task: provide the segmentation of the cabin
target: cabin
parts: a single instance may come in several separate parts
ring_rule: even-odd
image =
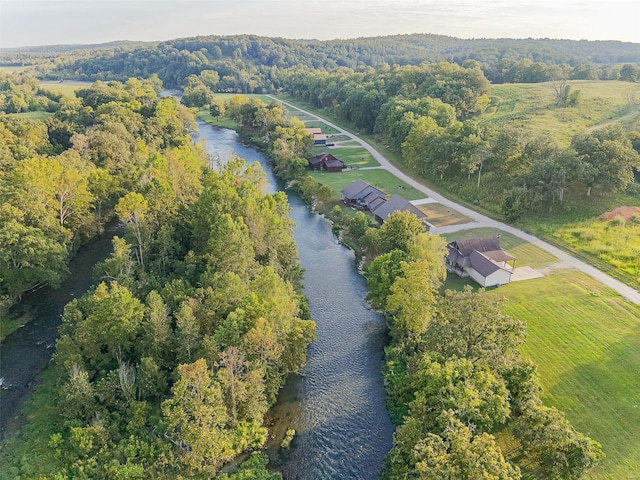
[[[515,268],[515,258],[504,251],[500,246],[498,237],[489,237],[452,241],[447,246],[448,252],[444,259],[448,271],[455,273],[463,278],[470,277],[483,287],[498,286],[510,283],[512,274]]]
[[[400,195],[396,194],[385,201],[376,206],[372,211],[376,220],[379,224],[383,224],[391,213],[398,211],[407,211],[412,213],[422,221],[426,230],[429,230],[429,226],[426,221],[427,217],[425,213],[420,210]]]
[[[371,211],[372,205],[379,205],[380,199],[384,201],[385,197],[385,193],[362,180],[358,179],[350,184],[341,191],[343,202],[348,205],[361,210],[367,210]]]
[[[308,158],[309,165],[312,170],[320,170],[328,172],[341,172],[345,167],[344,162],[343,162],[330,153],[326,152],[323,152],[313,157]]]
[[[312,144],[315,146],[326,146],[327,135],[322,133],[321,128],[315,127],[311,128],[311,127],[306,129],[308,133],[312,135],[314,143]]]

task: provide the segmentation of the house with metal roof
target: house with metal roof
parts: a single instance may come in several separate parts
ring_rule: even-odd
[[[515,258],[503,250],[500,246],[498,237],[481,238],[451,241],[447,246],[448,250],[445,260],[447,270],[456,274],[463,278],[470,277],[483,287],[498,286],[510,283],[512,274],[515,268]]]
[[[400,195],[395,194],[384,202],[377,205],[373,212],[376,220],[381,224],[387,219],[390,214],[396,211],[408,211],[412,213],[421,220],[426,221],[427,215]]]
[[[385,196],[384,192],[374,187],[363,180],[357,179],[346,187],[341,192],[343,202],[361,210],[371,210],[371,206],[380,202],[380,199],[384,200]]]

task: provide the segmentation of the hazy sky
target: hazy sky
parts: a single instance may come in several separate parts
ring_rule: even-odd
[[[468,38],[527,38],[553,38],[630,41],[640,43],[640,0],[224,0],[0,0],[0,47],[61,44],[98,43],[116,40],[163,40],[198,35],[250,33],[267,36],[327,39],[411,33],[432,33]]]

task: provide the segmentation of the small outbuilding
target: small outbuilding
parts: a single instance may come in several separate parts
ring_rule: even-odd
[[[483,287],[498,286],[510,283],[512,274],[515,268],[515,262],[516,258],[504,251],[500,246],[498,237],[488,237],[453,241],[448,244],[448,252],[444,259],[448,271],[455,273],[463,278],[470,277]]]
[[[306,129],[308,133],[309,133],[313,136],[314,142],[314,146],[324,146],[326,145],[327,135],[322,133],[322,132],[321,128],[315,127],[311,127]]]

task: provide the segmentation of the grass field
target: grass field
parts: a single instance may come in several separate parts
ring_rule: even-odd
[[[571,91],[580,91],[580,99],[576,107],[554,107],[554,90],[549,83],[492,85],[490,90],[491,104],[478,121],[498,126],[505,125],[524,128],[532,135],[549,134],[564,145],[568,145],[572,136],[594,126],[616,121],[620,121],[630,125],[640,117],[640,89],[637,84],[627,82],[609,81],[570,81]]]
[[[424,199],[426,195],[401,181],[386,170],[378,169],[371,170],[358,170],[344,171],[340,173],[328,173],[319,171],[315,171],[308,173],[317,181],[331,187],[333,191],[333,200],[341,200],[341,190],[357,179],[361,179],[390,195],[398,194],[408,200]]]
[[[41,111],[33,111],[29,112],[22,112],[20,113],[8,114],[16,117],[27,118],[33,120],[43,120],[54,115],[54,113],[47,112]]]
[[[228,117],[222,116],[214,118],[207,109],[203,109],[196,112],[195,115],[197,118],[202,120],[213,125],[234,130],[238,127],[237,123]]]
[[[578,430],[601,442],[607,457],[591,477],[599,479],[635,479],[640,469],[640,355],[640,307],[632,304],[586,275],[572,270],[555,272],[542,278],[509,284],[493,291],[509,299],[506,313],[527,323],[527,342],[522,352],[537,364],[543,388],[543,400],[546,405],[554,406],[563,411]]]
[[[457,211],[438,203],[432,203],[428,204],[420,205],[416,207],[428,216],[428,221],[436,227],[440,227],[450,225],[462,224],[470,222],[470,218],[463,215]]]
[[[81,88],[87,87],[91,85],[91,82],[71,81],[67,81],[63,82],[41,82],[41,88],[49,90],[67,97],[71,98],[75,97],[75,91]]]

